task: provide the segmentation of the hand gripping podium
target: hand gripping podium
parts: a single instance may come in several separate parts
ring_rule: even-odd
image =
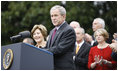
[[[43,49],[38,48],[32,45],[31,45],[24,43],[15,43],[17,44],[12,44],[4,46],[1,47],[1,68],[2,70],[6,69],[13,70],[53,70],[54,68],[53,63],[54,65],[53,58],[53,54],[50,52]]]

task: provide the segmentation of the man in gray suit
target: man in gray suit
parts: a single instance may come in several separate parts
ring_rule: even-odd
[[[57,5],[55,6],[53,6],[50,11],[51,18],[52,22],[55,27],[56,28],[52,29],[49,35],[49,37],[48,41],[46,45],[46,47],[48,50],[49,51],[53,53],[54,55],[54,69],[59,69],[59,70],[63,69],[64,71],[64,69],[68,70],[72,69],[71,70],[75,67],[72,66],[74,66],[73,59],[73,53],[75,45],[76,37],[75,33],[73,28],[69,26],[67,22],[65,21],[66,17],[66,11],[64,7]]]

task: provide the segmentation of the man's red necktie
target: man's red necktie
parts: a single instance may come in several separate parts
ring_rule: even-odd
[[[53,32],[51,41],[52,41],[54,37],[57,30],[56,27]]]

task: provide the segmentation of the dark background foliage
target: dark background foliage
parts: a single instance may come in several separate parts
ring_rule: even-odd
[[[48,30],[48,34],[53,27],[54,27],[51,22],[50,15],[50,8],[55,5],[63,5],[66,9],[67,13],[67,17],[66,20],[69,24],[72,21],[78,21],[83,28],[85,29],[86,33],[93,34],[92,27],[92,22],[94,18],[99,17],[104,19],[106,24],[106,26],[105,27],[108,32],[112,34],[117,32],[117,1],[65,1],[67,2],[63,1],[1,1],[1,45],[4,45],[11,44],[10,37],[17,34],[22,31],[27,30],[31,31],[32,27],[36,24],[43,24]]]

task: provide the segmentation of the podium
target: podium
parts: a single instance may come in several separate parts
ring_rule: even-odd
[[[12,44],[4,46],[1,47],[1,68],[2,70],[6,69],[13,70],[52,70],[54,69],[53,54],[50,52],[40,48],[35,47],[35,46],[24,43],[14,43],[16,44]]]

